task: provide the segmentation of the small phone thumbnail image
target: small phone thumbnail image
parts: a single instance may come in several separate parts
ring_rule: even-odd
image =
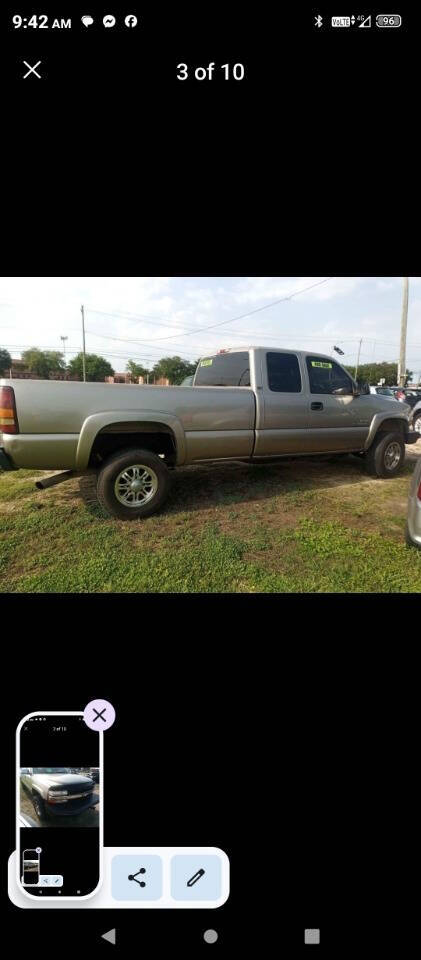
[[[20,767],[20,826],[25,827],[99,827],[99,769],[90,767],[71,768],[65,767]]]

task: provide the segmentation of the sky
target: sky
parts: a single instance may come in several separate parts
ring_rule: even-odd
[[[104,355],[116,371],[123,371],[130,357],[150,369],[161,357],[177,354],[190,362],[224,348],[251,345],[287,347],[331,354],[335,344],[345,351],[341,363],[355,365],[359,338],[363,339],[360,362],[398,361],[399,349],[403,277],[8,277],[0,279],[0,347],[6,347],[14,358],[19,358],[22,350],[32,346],[62,351],[61,336],[67,337],[65,344],[67,360],[82,349],[81,304],[85,305],[86,352]],[[407,367],[421,380],[421,276],[409,279],[409,300],[407,350]]]

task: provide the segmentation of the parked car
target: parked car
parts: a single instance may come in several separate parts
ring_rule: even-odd
[[[100,776],[99,775],[99,768],[90,768],[90,777],[93,779],[94,783],[99,783]]]
[[[421,433],[421,398],[411,410],[410,419],[410,424],[416,433]]]
[[[408,404],[412,410],[418,403],[421,403],[421,390],[417,389],[403,388],[404,398],[404,402]]]
[[[411,483],[408,504],[406,535],[406,540],[409,545],[416,546],[421,550],[421,458],[419,458],[414,471]]]
[[[43,820],[47,817],[78,815],[98,803],[98,797],[94,792],[94,782],[92,778],[75,774],[69,774],[66,768],[23,768],[21,772],[21,781],[31,797],[34,809],[39,819]]]
[[[394,392],[393,388],[389,387],[379,386],[370,386],[370,393],[379,395],[387,397],[393,400],[397,399]]]
[[[364,459],[368,472],[378,477],[394,477],[404,464],[406,443],[415,443],[418,435],[409,428],[409,407],[381,395],[363,394],[346,370],[330,356],[292,350],[247,347],[225,350],[200,360],[192,387],[155,387],[63,381],[0,380],[0,405],[1,411],[0,458],[2,467],[66,471],[56,476],[35,481],[40,490],[88,471],[97,473],[97,493],[100,503],[109,514],[123,519],[135,519],[155,513],[166,500],[170,487],[170,470],[185,465],[213,461],[267,462],[288,457],[357,453]]]
[[[393,392],[396,399],[401,402],[406,402],[405,397],[405,392],[404,388],[395,386],[391,388]]]

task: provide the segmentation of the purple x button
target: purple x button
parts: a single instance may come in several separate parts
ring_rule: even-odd
[[[88,727],[94,730],[107,730],[113,725],[115,718],[115,711],[111,703],[105,700],[97,699],[88,703],[84,711],[84,720]]]

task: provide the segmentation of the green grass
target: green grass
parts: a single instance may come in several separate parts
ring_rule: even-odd
[[[143,521],[125,523],[106,517],[92,496],[81,496],[77,479],[42,493],[34,489],[35,472],[0,473],[0,592],[54,593],[59,592],[249,593],[268,592],[421,592],[421,553],[406,546],[404,539],[405,515],[410,471],[392,481],[369,481],[356,462],[342,464],[292,464],[255,467],[232,465],[196,468],[176,473],[174,489],[163,512]]]

